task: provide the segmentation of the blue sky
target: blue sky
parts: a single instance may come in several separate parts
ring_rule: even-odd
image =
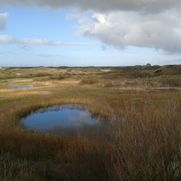
[[[82,11],[76,13],[69,8],[60,8],[58,9],[35,6],[9,5],[0,5],[0,17],[2,17],[0,23],[5,25],[0,30],[0,66],[111,66],[142,65],[147,63],[164,65],[165,64],[180,64],[180,54],[167,51],[163,48],[154,48],[151,44],[149,48],[146,43],[138,43],[136,44],[131,42],[123,46],[115,41],[111,40],[111,34],[106,34],[108,30],[105,26],[104,18],[105,16],[94,14],[94,12],[89,11],[87,14]],[[89,24],[89,19],[93,17],[97,18],[93,24]],[[112,32],[116,34],[118,31]],[[34,41],[38,39],[38,43]]]

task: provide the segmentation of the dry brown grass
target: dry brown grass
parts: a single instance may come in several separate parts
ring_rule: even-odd
[[[8,92],[3,92],[3,96],[0,101],[0,180],[99,180],[108,180],[112,181],[121,180],[162,181],[179,181],[181,177],[181,113],[180,109],[181,105],[181,90],[131,89],[127,90],[114,88],[111,84],[108,88],[96,83],[91,85],[87,84],[70,84],[53,81],[57,83],[52,86],[39,87],[34,90],[21,90]],[[103,132],[89,136],[85,135],[71,137],[67,136],[58,136],[28,131],[23,129],[19,123],[20,118],[41,107],[45,107],[53,105],[67,104],[65,103],[79,104],[86,106],[96,115],[100,115],[105,118],[105,121],[112,121],[112,125]],[[106,83],[103,77],[109,76],[110,71],[100,76],[98,73],[97,77],[98,81]],[[42,91],[51,92],[51,94],[41,94]],[[34,91],[41,93],[39,94],[33,94]],[[74,72],[70,69],[69,73]],[[78,78],[68,80],[72,81]]]
[[[115,155],[117,155],[115,158],[115,170],[120,180],[179,180],[181,176],[181,165],[180,144],[180,140],[181,136],[180,132],[181,126],[180,99],[178,100],[171,100],[165,101],[165,103],[158,106],[153,103],[150,106],[150,101],[145,100],[142,106],[139,107],[142,111],[132,108],[130,113],[127,114],[126,118],[121,119],[120,122],[117,122],[118,126],[113,127],[113,139],[115,143]]]

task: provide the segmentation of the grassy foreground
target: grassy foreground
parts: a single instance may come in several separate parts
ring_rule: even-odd
[[[0,70],[0,180],[63,180],[94,181],[98,180],[123,181],[131,180],[156,181],[181,181],[181,66],[168,66],[162,67],[156,66],[154,67],[137,67],[115,68],[31,68],[21,69],[17,68]],[[69,136],[58,136],[34,132],[23,129],[18,121],[24,116],[39,108],[70,103],[73,104],[80,104],[89,108],[93,114],[102,116],[107,121],[114,121],[113,125],[109,127],[103,132],[97,131],[89,136],[85,135]],[[9,85],[33,85],[33,89],[22,90],[18,89],[13,90],[8,88]]]

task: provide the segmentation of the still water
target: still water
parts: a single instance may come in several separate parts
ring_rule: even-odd
[[[33,88],[33,85],[29,84],[31,85],[9,85],[7,88],[7,89],[12,90],[20,90],[18,89],[22,90],[31,89]]]
[[[58,133],[74,132],[79,130],[88,129],[94,129],[103,125],[103,121],[101,121],[99,117],[94,117],[90,111],[82,107],[73,105],[64,105],[64,106],[45,108],[47,109],[41,109],[33,113],[26,117],[21,120],[24,127],[35,131],[47,132]]]

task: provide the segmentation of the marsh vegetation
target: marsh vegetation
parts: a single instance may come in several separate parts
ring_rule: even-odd
[[[18,68],[8,68],[0,70],[0,180],[86,180],[94,181],[98,180],[123,181],[131,180],[178,181],[181,179],[181,72],[181,66],[155,66],[153,67],[95,68],[26,68],[22,69]],[[101,132],[99,128],[92,131],[88,129],[89,134],[59,135],[46,132],[39,132],[26,129],[21,124],[21,119],[40,109],[46,109],[53,106],[61,106],[66,104],[79,105],[87,108],[96,117],[101,117],[105,122],[112,123]],[[8,85],[32,85],[33,89],[17,89],[11,90],[7,89]]]

